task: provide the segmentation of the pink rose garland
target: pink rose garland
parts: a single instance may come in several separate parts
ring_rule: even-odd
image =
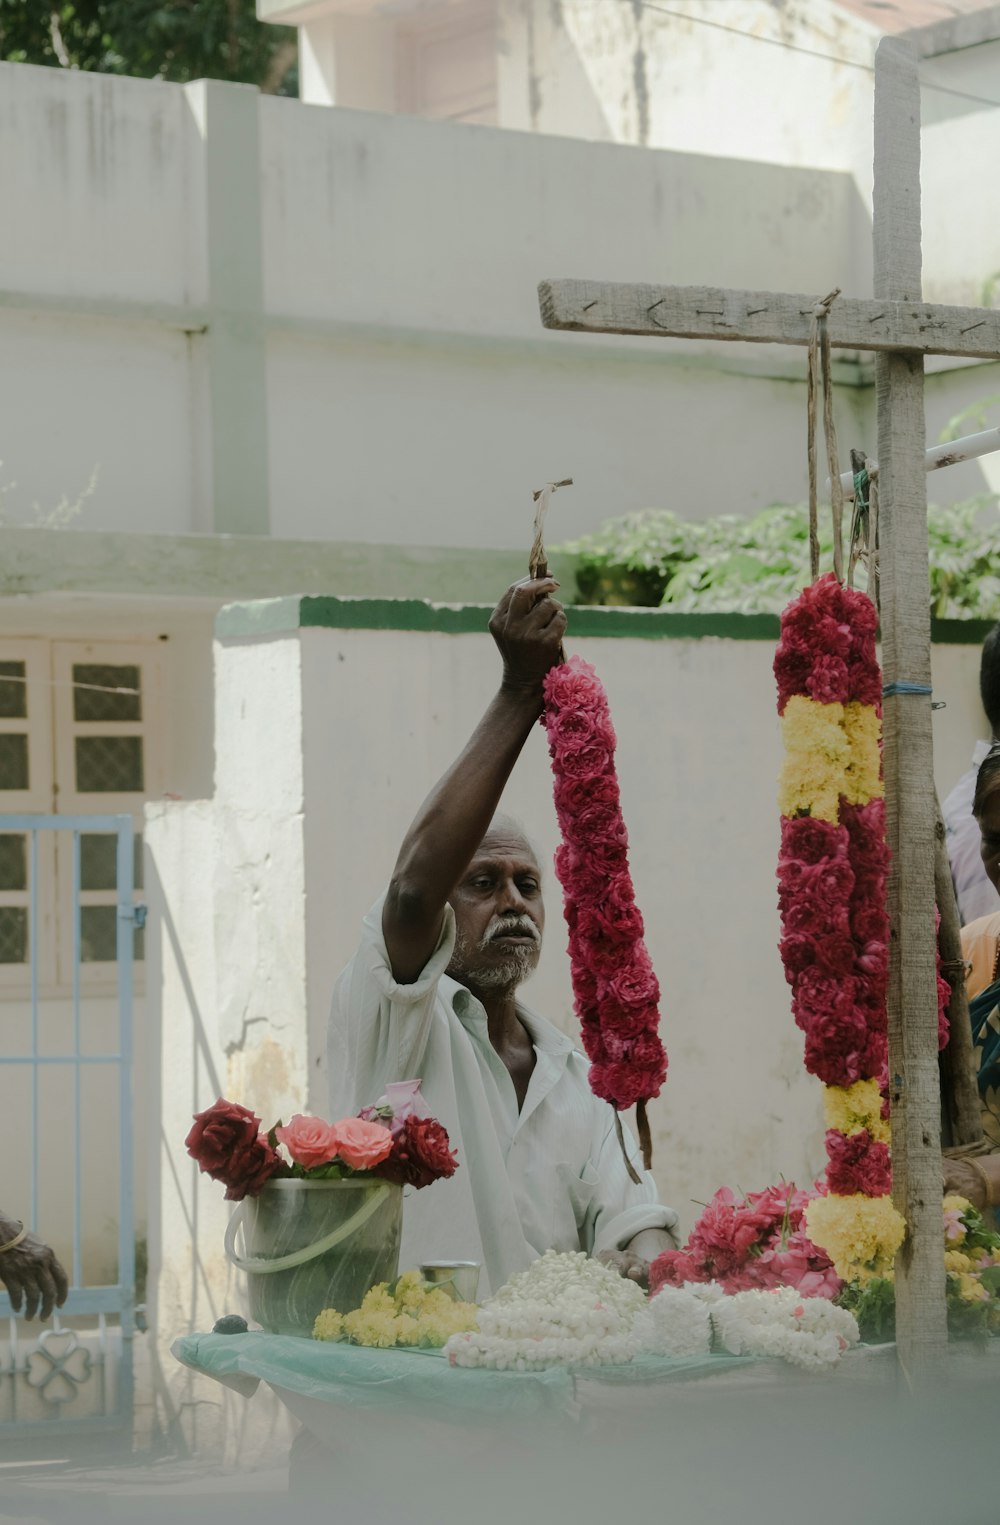
[[[659,985],[643,941],[643,920],[635,901],[627,855],[628,837],[622,816],[614,759],[616,739],[604,689],[592,666],[576,656],[551,670],[545,679],[545,723],[553,769],[555,807],[563,841],[555,856],[556,873],[563,887],[575,1010],[580,1021],[584,1047],[591,1062],[590,1081],[593,1092],[621,1111],[638,1103],[637,1125],[645,1163],[649,1169],[651,1146],[644,1102],[658,1095],[667,1073],[667,1057],[659,1037]]]

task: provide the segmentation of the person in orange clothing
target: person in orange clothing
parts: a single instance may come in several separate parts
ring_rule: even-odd
[[[981,1210],[1000,1208],[1000,910],[974,920],[961,929],[962,948],[967,967],[966,986],[976,1063],[982,1125],[986,1140],[993,1152],[945,1161],[945,1189],[966,1197]],[[977,775],[971,811],[980,831],[980,851],[984,869],[992,884],[1000,890],[1000,744],[993,745],[982,762]]]

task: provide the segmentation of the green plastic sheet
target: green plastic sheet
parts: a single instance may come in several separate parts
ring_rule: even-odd
[[[250,1331],[241,1335],[197,1334],[177,1339],[171,1351],[183,1363],[249,1395],[261,1380],[276,1388],[308,1398],[386,1414],[418,1412],[425,1417],[475,1425],[504,1414],[521,1419],[544,1413],[571,1413],[575,1407],[574,1372],[560,1367],[529,1373],[451,1367],[439,1352],[372,1349]],[[748,1358],[714,1354],[702,1357],[678,1359],[644,1356],[625,1366],[581,1367],[578,1374],[588,1382],[614,1385],[661,1384],[700,1378],[748,1364]]]

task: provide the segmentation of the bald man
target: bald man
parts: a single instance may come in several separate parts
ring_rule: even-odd
[[[521,1002],[519,991],[539,962],[545,925],[541,870],[535,851],[515,822],[496,813],[508,778],[543,708],[543,677],[559,660],[566,621],[552,578],[513,584],[495,610],[488,627],[502,657],[501,683],[466,746],[426,799],[403,840],[387,892],[366,917],[360,949],[337,982],[327,1038],[332,1117],[354,1114],[383,1094],[387,1082],[422,1077],[425,1101],[448,1130],[461,1166],[454,1176],[417,1193],[406,1188],[401,1267],[431,1260],[472,1260],[482,1264],[481,1297],[549,1249],[591,1252],[637,1281],[645,1281],[650,1259],[675,1244],[676,1213],[659,1203],[652,1177],[642,1169],[633,1139],[625,1139],[640,1184],[631,1181],[616,1135],[613,1110],[589,1091],[587,1059],[562,1032]]]

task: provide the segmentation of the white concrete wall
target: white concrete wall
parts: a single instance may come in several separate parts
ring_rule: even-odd
[[[176,1336],[209,1328],[222,1313],[245,1311],[245,1285],[223,1257],[223,1237],[230,1210],[221,1187],[200,1174],[183,1147],[193,1114],[223,1096],[254,1108],[268,1126],[304,1107],[307,1093],[300,705],[297,642],[220,650],[217,676],[216,787],[213,801],[167,802],[147,808],[146,837],[151,865],[148,977],[153,991],[150,1040],[160,1084],[150,1099],[151,1164],[150,1199],[151,1320],[160,1375],[155,1398],[161,1428],[200,1452],[217,1452],[237,1461],[287,1448],[292,1426],[277,1401],[265,1391],[248,1410],[243,1399],[177,1365],[168,1352]]]
[[[775,794],[780,755],[769,642],[588,639],[570,643],[597,666],[607,686],[619,736],[619,769],[637,891],[664,990],[663,1021],[672,1067],[663,1097],[653,1108],[657,1177],[689,1225],[699,1202],[725,1181],[751,1189],[783,1175],[804,1181],[824,1165],[818,1086],[805,1075],[778,956],[774,878],[778,833]],[[333,977],[353,951],[361,916],[386,882],[399,842],[422,796],[461,748],[496,681],[496,658],[484,636],[310,629],[301,632],[305,934],[309,1098],[317,1112],[325,1110],[324,1036]],[[977,696],[978,647],[936,648],[935,689],[948,705],[935,716],[939,786],[944,792],[964,769],[983,724]],[[541,731],[528,742],[508,792],[507,804],[524,822],[548,863],[557,840],[547,753]],[[550,875],[547,951],[527,999],[566,1030],[574,1028],[558,885]],[[267,642],[222,655],[220,704],[233,711],[270,679]],[[246,878],[236,865],[230,898],[244,918],[218,956],[240,962],[255,936],[251,923],[284,914],[281,900],[248,905]],[[268,738],[244,727],[239,746],[266,774]],[[257,978],[281,987],[283,977],[258,964]],[[289,703],[274,692],[272,713]]]
[[[557,536],[591,528],[608,514],[666,505],[693,516],[801,498],[805,489],[803,356],[759,347],[692,345],[547,334],[540,329],[534,289],[540,277],[566,275],[865,292],[870,284],[870,236],[863,195],[851,173],[748,162],[735,135],[708,153],[654,150],[316,107],[248,94],[247,87],[186,87],[0,64],[0,189],[8,232],[0,304],[0,482],[17,484],[2,500],[5,518],[19,520],[76,494],[99,472],[76,526],[143,531],[238,530],[284,537],[503,547],[522,545],[533,486],[567,473],[578,482]],[[983,196],[944,231],[929,188],[927,288],[942,297],[988,280],[1000,263]],[[873,388],[841,389],[843,442],[873,446]],[[935,181],[952,162],[949,132],[960,133],[973,182],[976,115],[935,128]],[[246,382],[246,416],[221,418],[222,399]],[[945,417],[969,372],[940,381]],[[259,498],[245,504],[250,446]],[[989,374],[975,373],[983,397],[995,389]],[[968,256],[968,224],[982,249]]]

